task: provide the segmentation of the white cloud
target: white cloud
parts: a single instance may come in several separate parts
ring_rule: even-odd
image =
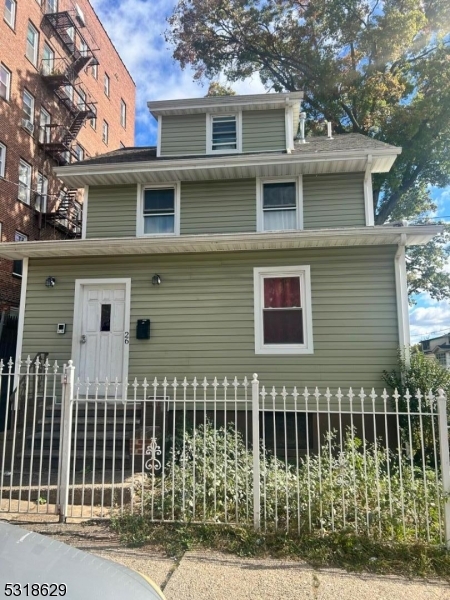
[[[438,335],[442,332],[450,331],[450,301],[440,301],[432,300],[429,296],[421,299],[420,304],[410,310],[410,321],[412,342],[415,343],[423,339],[431,336]]]
[[[177,0],[122,0],[118,3],[107,0],[92,0],[93,5],[103,24],[137,85],[136,144],[141,145],[154,144],[156,139],[156,124],[148,111],[147,102],[153,100],[198,97],[206,94],[207,89],[193,81],[193,72],[188,68],[184,72],[172,58],[172,50],[164,40],[164,32],[168,27],[166,19],[171,13]],[[240,94],[265,92],[260,80],[256,75],[243,82],[233,84],[233,88]]]

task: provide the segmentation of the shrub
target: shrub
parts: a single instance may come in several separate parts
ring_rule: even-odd
[[[440,543],[440,485],[433,470],[428,468],[420,469],[402,456],[395,455],[379,444],[365,444],[355,436],[354,431],[347,430],[341,450],[334,431],[316,455],[309,455],[300,460],[298,465],[284,462],[260,448],[261,508],[262,523],[269,529],[285,528],[296,529],[301,533],[316,532],[323,534],[336,530],[347,530],[381,539],[429,539]],[[208,423],[186,432],[169,457],[164,469],[164,476],[148,475],[142,487],[136,493],[144,504],[144,512],[153,520],[172,520],[188,522],[253,522],[253,452],[247,448],[240,433],[231,425],[215,429]]]

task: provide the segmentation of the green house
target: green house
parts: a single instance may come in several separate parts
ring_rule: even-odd
[[[145,379],[242,378],[258,372],[261,383],[269,387],[380,388],[382,370],[395,367],[398,348],[409,344],[405,246],[427,243],[440,229],[435,226],[375,226],[371,174],[389,171],[401,149],[357,134],[302,138],[305,117],[301,111],[302,92],[149,102],[149,110],[158,123],[157,147],[124,148],[56,170],[68,188],[84,188],[82,239],[0,244],[0,257],[23,261],[23,283],[20,310],[18,357],[45,352],[60,364],[73,359],[77,378],[93,381]]]

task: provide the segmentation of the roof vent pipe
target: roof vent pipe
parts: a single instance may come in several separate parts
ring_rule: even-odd
[[[330,121],[326,121],[327,125],[327,131],[328,139],[331,140],[333,139],[332,132],[332,123]]]
[[[304,112],[300,112],[299,117],[299,133],[297,134],[296,139],[300,141],[302,143],[306,143],[305,138],[305,131],[306,113]]]

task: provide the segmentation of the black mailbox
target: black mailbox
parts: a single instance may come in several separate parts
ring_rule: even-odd
[[[139,339],[150,339],[150,319],[139,319],[138,321],[137,319],[136,334],[136,338]]]

